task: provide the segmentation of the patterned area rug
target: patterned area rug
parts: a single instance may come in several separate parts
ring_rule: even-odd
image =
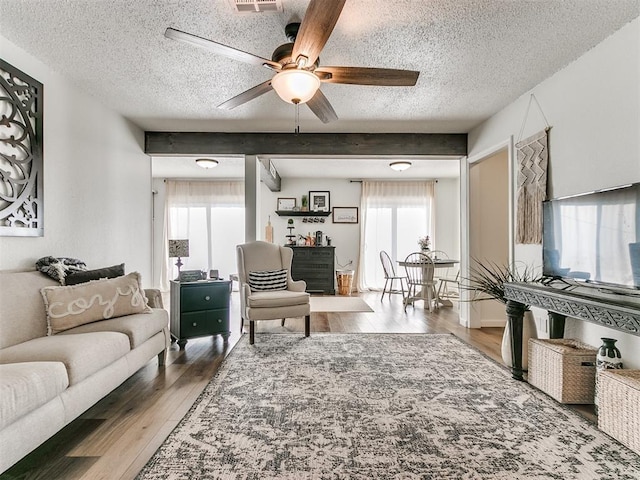
[[[330,313],[349,312],[373,312],[373,309],[362,299],[358,297],[352,297],[346,296],[342,297],[338,296],[318,296],[320,297],[310,296],[310,303],[311,313],[332,312]]]
[[[508,371],[451,335],[412,334],[315,334],[305,339],[298,335],[264,334],[253,347],[243,337],[198,400],[139,475],[139,479],[474,479],[640,479],[640,458],[579,416],[527,384],[512,380]]]

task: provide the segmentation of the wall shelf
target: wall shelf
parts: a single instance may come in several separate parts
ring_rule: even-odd
[[[302,211],[277,211],[275,212],[278,216],[301,217],[312,217],[316,216],[321,217],[328,217],[331,213],[330,211],[324,212]]]

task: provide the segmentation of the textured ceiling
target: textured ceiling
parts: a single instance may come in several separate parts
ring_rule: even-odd
[[[340,120],[324,125],[303,106],[300,110],[300,127],[302,132],[410,132],[461,133],[469,130],[572,61],[640,14],[640,0],[348,0],[335,29],[320,56],[321,65],[356,66],[409,69],[421,71],[416,87],[382,87],[324,84],[321,89],[336,111]],[[270,59],[273,49],[285,42],[284,25],[302,19],[309,0],[282,0],[283,11],[275,14],[236,14],[227,0],[0,0],[0,34],[47,64],[89,94],[147,130],[182,131],[294,131],[295,109],[271,92],[233,110],[219,110],[215,106],[272,76],[268,69],[247,65],[164,37],[164,30],[170,26]],[[458,161],[415,158],[413,168],[401,173],[390,171],[387,159],[277,159],[273,160],[282,177],[323,175],[344,178],[440,178],[457,176]],[[153,158],[153,176],[229,178],[243,176],[243,160],[225,157],[217,168],[208,171],[195,166],[192,158]]]
[[[381,87],[323,84],[322,89],[339,115],[339,121],[324,125],[303,106],[300,121],[302,132],[465,132],[583,54],[640,13],[640,0],[348,0],[334,31],[321,54],[321,65],[358,66],[411,69],[421,71],[416,87]],[[256,131],[294,131],[294,107],[279,100],[274,91],[228,112],[214,106],[271,77],[270,70],[241,63],[163,37],[164,30],[169,26],[195,34],[268,58],[276,47],[285,42],[284,27],[291,19],[302,19],[308,0],[282,0],[284,10],[276,14],[234,14],[228,0],[0,0],[0,33],[145,130]]]

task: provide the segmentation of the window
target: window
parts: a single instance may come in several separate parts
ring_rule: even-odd
[[[360,290],[383,288],[384,282],[384,274],[379,256],[381,249],[387,252],[398,269],[396,261],[404,259],[408,254],[420,250],[417,241],[420,236],[429,235],[433,238],[433,223],[432,219],[434,182],[363,182],[361,207],[363,214],[360,255]]]
[[[240,182],[189,182],[167,181],[167,204],[168,214],[167,229],[168,239],[189,239],[189,257],[181,259],[183,263],[182,270],[203,270],[207,272],[212,269],[217,269],[221,277],[226,278],[237,270],[235,246],[244,242],[245,209],[244,204],[244,184]],[[169,278],[176,278],[178,269],[174,266],[175,260],[171,259],[168,271]]]

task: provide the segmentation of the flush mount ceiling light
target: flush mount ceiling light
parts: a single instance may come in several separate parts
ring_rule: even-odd
[[[320,79],[315,75],[309,71],[300,69],[286,69],[276,74],[271,81],[271,85],[281,99],[292,104],[303,104],[309,101],[316,93],[320,85]]]
[[[208,169],[218,166],[219,162],[218,160],[207,158],[199,158],[195,160],[195,161],[197,165],[203,168]]]
[[[389,164],[389,167],[396,171],[403,171],[411,167],[412,163],[408,161],[397,161]]]

